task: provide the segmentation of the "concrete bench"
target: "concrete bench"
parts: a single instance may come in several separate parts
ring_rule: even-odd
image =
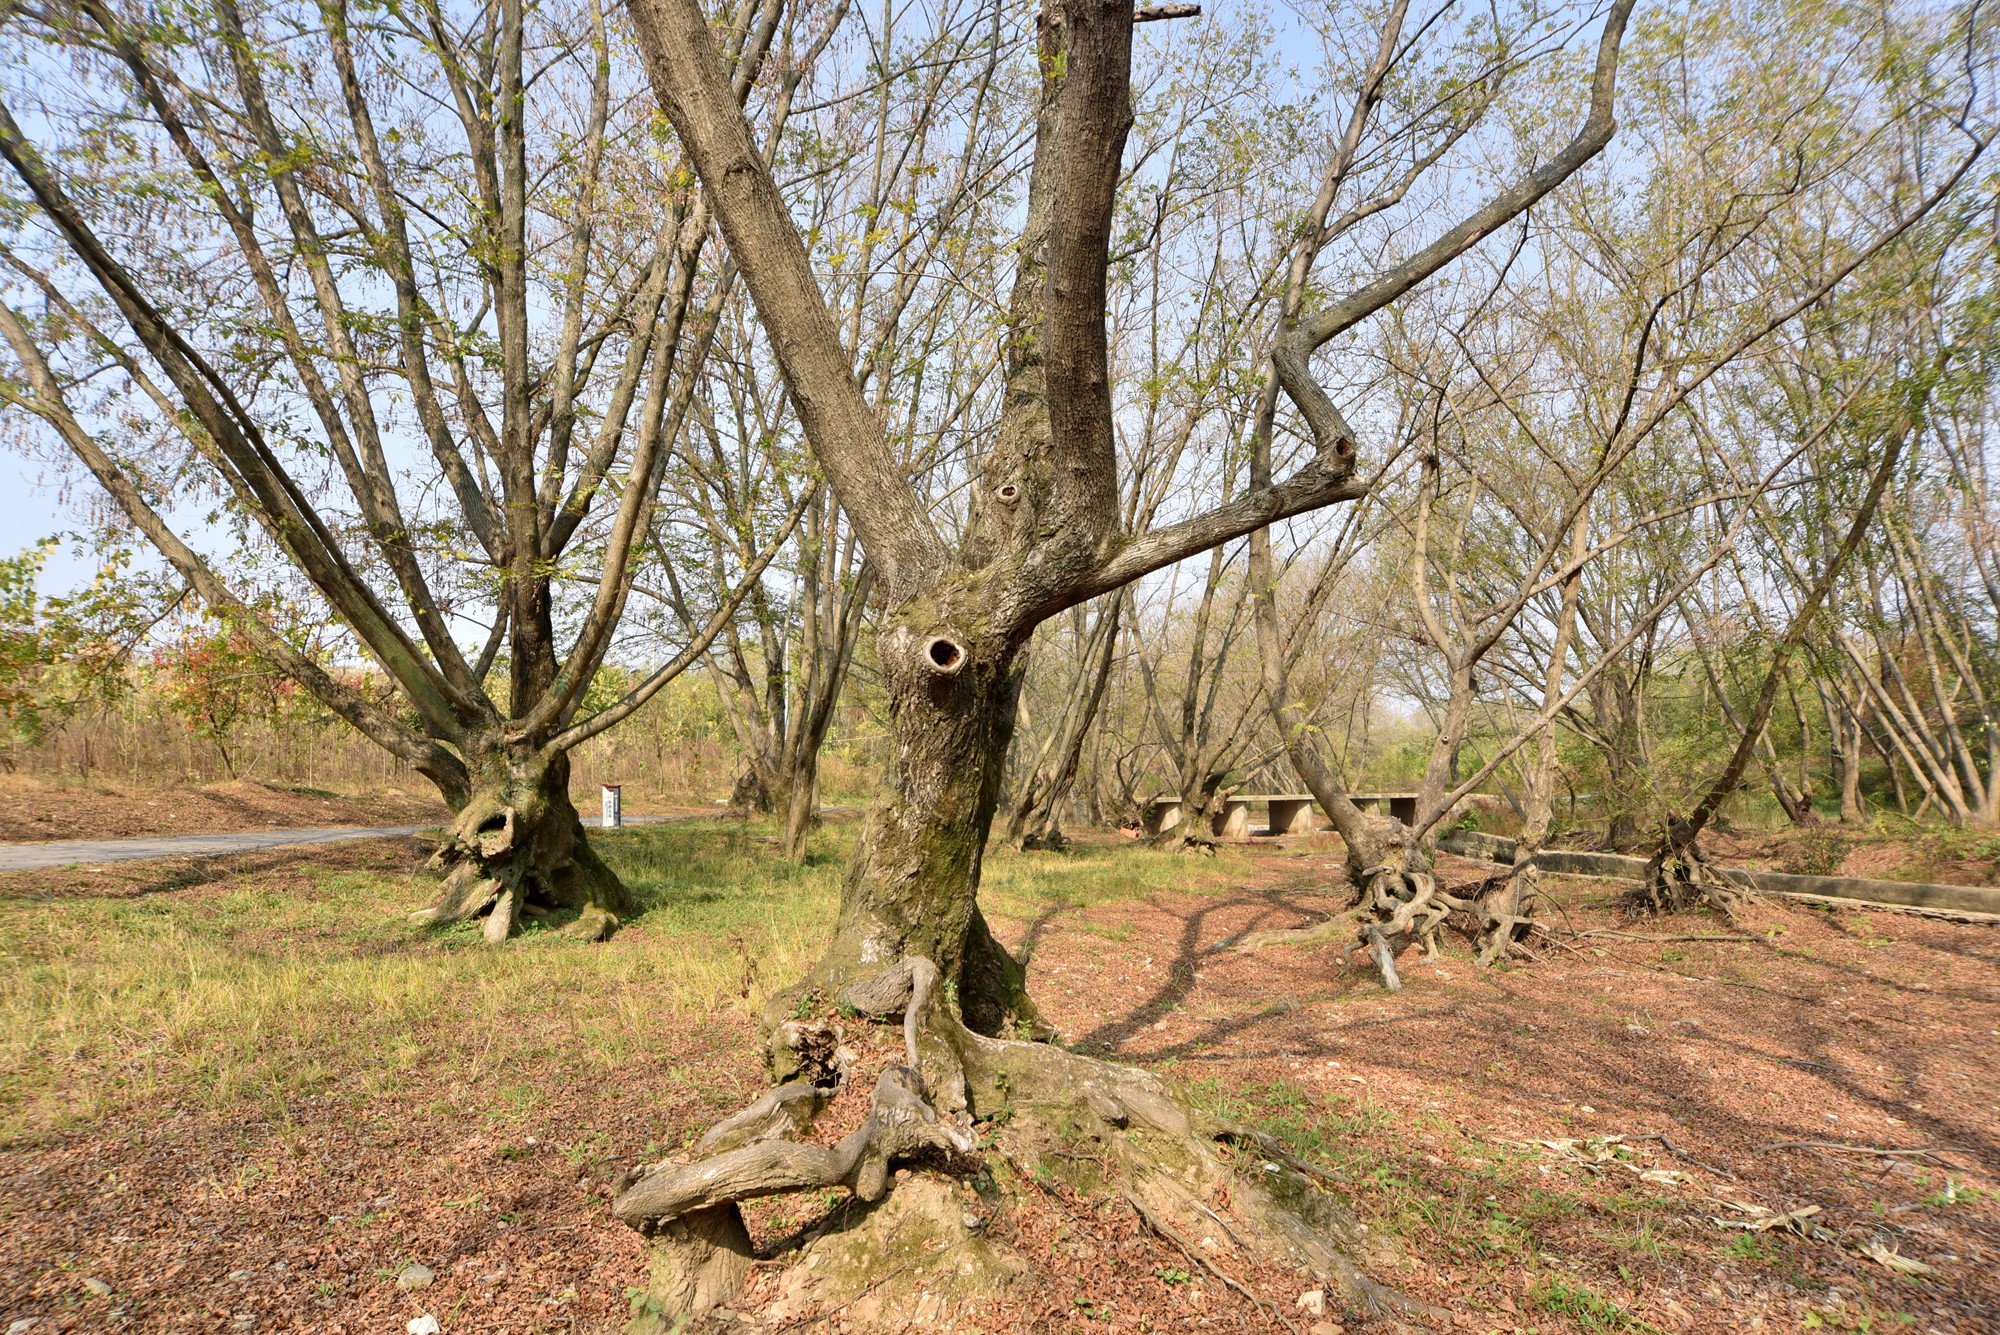
[[[1251,806],[1264,803],[1268,814],[1263,833],[1274,836],[1305,834],[1326,825],[1311,794],[1235,794],[1226,800],[1220,812],[1212,819],[1212,834],[1215,838],[1238,840],[1251,838]],[[1362,811],[1385,813],[1407,825],[1415,821],[1417,793],[1350,794],[1351,799]],[[1180,798],[1161,798],[1147,805],[1144,815],[1144,830],[1149,837],[1178,826],[1183,817],[1183,804]]]
[[[1406,825],[1414,824],[1417,812],[1418,793],[1413,792],[1351,794],[1350,799],[1360,810],[1375,814],[1386,814]]]

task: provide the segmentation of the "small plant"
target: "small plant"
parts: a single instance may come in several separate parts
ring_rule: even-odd
[[[1845,859],[1848,849],[1846,841],[1837,832],[1822,829],[1806,832],[1787,849],[1783,859],[1784,869],[1794,874],[1814,876],[1830,876],[1835,874]]]
[[[1962,1186],[1947,1175],[1943,1189],[1924,1198],[1920,1204],[1930,1208],[1945,1208],[1964,1202],[1970,1202],[1979,1199],[1983,1193],[1978,1188]]]
[[[1656,1328],[1634,1316],[1588,1287],[1553,1275],[1547,1275],[1537,1281],[1530,1293],[1530,1299],[1550,1314],[1570,1317],[1582,1329],[1593,1332],[1649,1332],[1660,1335]]]
[[[1746,1233],[1734,1239],[1724,1250],[1731,1259],[1744,1262],[1755,1262],[1763,1260],[1767,1257],[1762,1238],[1757,1235]]]
[[[1190,1273],[1182,1269],[1171,1267],[1162,1267],[1155,1270],[1156,1277],[1169,1286],[1176,1286],[1188,1283],[1191,1278]]]
[[[628,1287],[625,1295],[628,1301],[628,1309],[633,1317],[640,1320],[647,1319],[663,1323],[666,1317],[665,1309],[658,1299],[647,1290],[636,1287]]]

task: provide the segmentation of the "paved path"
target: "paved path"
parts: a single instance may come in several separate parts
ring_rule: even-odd
[[[440,828],[434,824],[385,827],[326,827],[183,836],[156,836],[108,840],[15,844],[0,844],[0,872],[34,870],[58,867],[179,856],[215,856],[280,847],[411,835]],[[678,816],[626,816],[627,826],[701,818],[682,814]],[[588,815],[582,819],[585,826],[598,827],[602,820]]]

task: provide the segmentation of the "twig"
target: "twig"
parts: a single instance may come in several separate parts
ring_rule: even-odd
[[[1678,1159],[1721,1177],[1734,1179],[1736,1175],[1728,1169],[1707,1163],[1688,1154],[1677,1146],[1664,1133],[1644,1133],[1624,1136],[1625,1142],[1653,1141],[1659,1144]]]
[[[1611,938],[1650,943],[1728,942],[1737,943],[1767,943],[1766,937],[1735,934],[1707,934],[1661,935],[1627,933],[1608,929],[1594,929],[1579,931],[1560,929],[1566,934],[1584,938]]]
[[[1759,1154],[1788,1149],[1803,1149],[1891,1157],[1898,1156],[1931,1157],[1948,1166],[1966,1172],[1960,1165],[1940,1157],[1946,1152],[1972,1154],[1976,1152],[1969,1147],[1943,1146],[1919,1148],[1898,1148],[1850,1145],[1844,1143],[1809,1141],[1782,1141],[1759,1147],[1755,1152]]]
[[[1580,948],[1562,939],[1560,934],[1552,929],[1542,928],[1543,933],[1548,939],[1550,944],[1558,947],[1580,956],[1585,954]]]
[[[1304,1176],[1338,1187],[1352,1188],[1352,1181],[1306,1160],[1291,1152],[1272,1136],[1254,1129],[1238,1125],[1229,1127],[1221,1136],[1233,1142],[1241,1141],[1254,1148],[1264,1157],[1277,1160]]]
[[[1276,1306],[1262,1299],[1240,1282],[1231,1277],[1195,1249],[1171,1226],[1153,1212],[1130,1191],[1121,1191],[1122,1196],[1146,1226],[1181,1250],[1184,1255],[1207,1270],[1228,1288],[1238,1293],[1252,1304],[1254,1310],[1269,1309],[1287,1328],[1296,1332],[1296,1328]]]

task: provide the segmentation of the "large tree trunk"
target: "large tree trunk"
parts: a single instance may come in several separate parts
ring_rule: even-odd
[[[474,753],[469,766],[472,790],[433,856],[431,866],[445,874],[445,889],[436,904],[415,916],[421,921],[440,924],[484,916],[486,939],[498,943],[519,929],[523,917],[571,918],[570,931],[596,941],[607,936],[638,907],[631,893],[591,847],[568,792],[569,762],[566,753],[544,760],[533,747],[498,742]]]
[[[1340,1279],[1357,1307],[1370,1295],[1325,1228],[1322,1191],[1283,1163],[1240,1174],[1214,1151],[1217,1136],[1262,1145],[1269,1138],[1190,1115],[1158,1078],[1040,1044],[980,1036],[1034,1025],[1019,966],[990,936],[975,897],[1018,701],[1021,649],[1039,621],[1284,518],[1358,495],[1354,437],[1310,372],[1311,352],[1427,278],[1553,188],[1609,141],[1616,57],[1630,0],[1615,0],[1604,31],[1586,129],[1553,160],[1395,269],[1304,327],[1288,327],[1274,360],[1312,429],[1315,452],[1297,473],[1166,528],[1127,533],[1118,521],[1119,459],[1106,324],[1106,280],[1126,134],[1131,125],[1132,7],[1052,2],[1038,16],[1043,96],[1009,318],[1006,397],[994,445],[981,462],[972,535],[957,554],[947,549],[862,388],[780,188],[752,139],[706,16],[691,0],[635,0],[630,9],[662,107],[685,148],[767,329],[802,430],[883,577],[889,608],[877,647],[895,743],[894,792],[871,817],[826,955],[771,1028],[776,1065],[803,1073],[745,1111],[752,1121],[841,1085],[839,1017],[902,1018],[906,1063],[879,1076],[867,1118],[837,1146],[755,1143],[639,1173],[613,1204],[618,1217],[648,1232],[760,1195],[846,1185],[865,1206],[884,1200],[892,1162],[923,1151],[970,1152],[980,1144],[969,1119],[1008,1114],[996,1136],[1008,1162],[1046,1164],[1034,1146],[1088,1137],[1083,1155],[1153,1232],[1178,1241],[1200,1227],[1202,1249],[1284,1257],[1323,1280]],[[950,1253],[954,1270],[979,1269],[964,1227],[911,1255]],[[879,1252],[865,1257],[868,1288],[886,1280]],[[886,1246],[897,1217],[891,1200],[875,1242]],[[720,1247],[743,1239],[714,1215]],[[1219,1199],[1241,1224],[1226,1223],[1205,1199]],[[910,1248],[916,1229],[896,1230],[898,1245]]]
[[[917,608],[893,616],[877,642],[894,742],[890,795],[870,814],[843,897],[834,938],[804,987],[826,989],[878,972],[911,955],[933,960],[956,997],[966,1025],[992,1035],[1037,1024],[1020,965],[994,940],[975,902],[984,851],[998,799],[1005,755],[1013,730],[1020,682],[1019,645],[1006,638],[938,627],[985,622],[983,613],[969,607],[939,616],[937,605],[923,599]]]

